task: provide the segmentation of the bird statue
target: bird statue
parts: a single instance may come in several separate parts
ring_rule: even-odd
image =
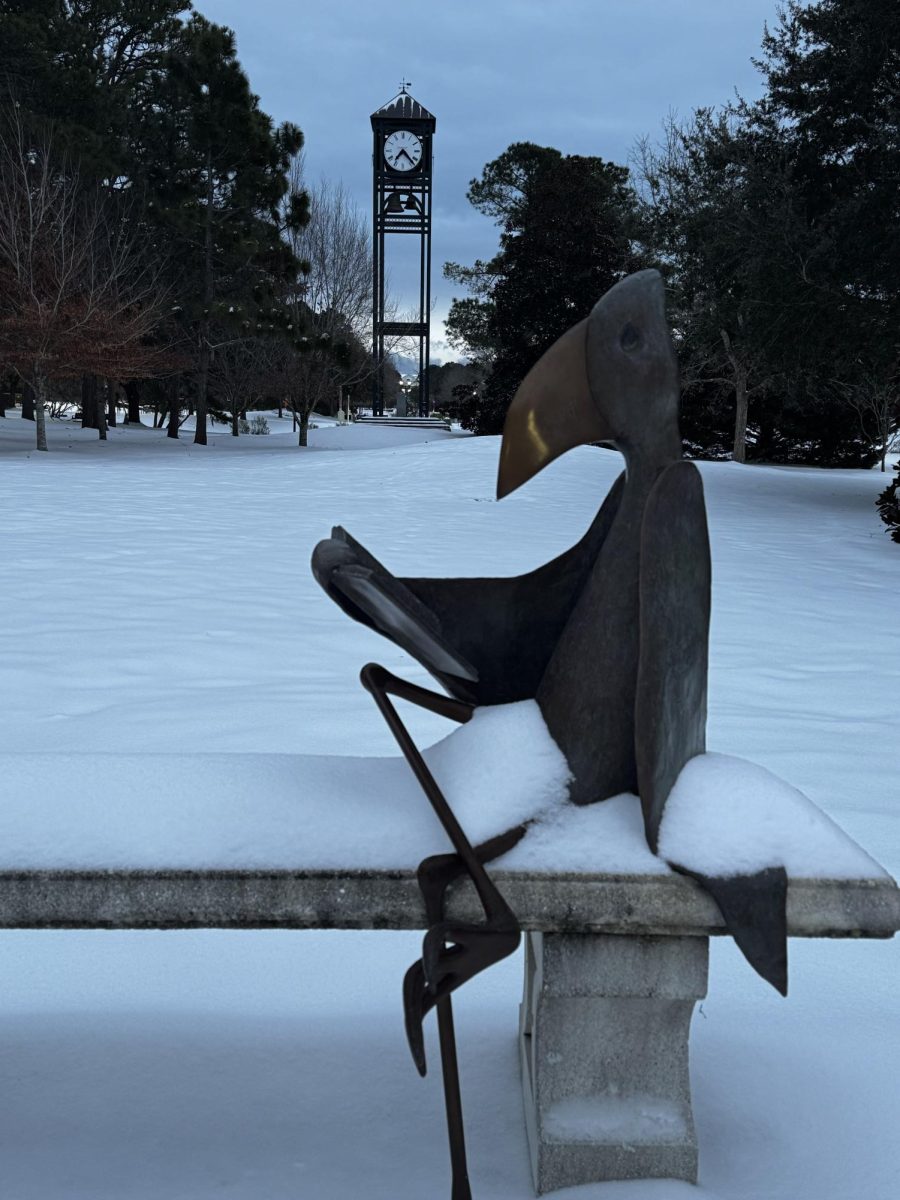
[[[527,833],[521,826],[480,846],[471,846],[389,700],[393,694],[464,722],[478,706],[534,699],[571,770],[570,801],[583,806],[628,792],[639,795],[647,844],[655,854],[666,800],[686,762],[705,751],[710,583],[709,545],[701,476],[693,463],[683,460],[678,426],[679,375],[665,314],[663,279],[657,271],[644,269],[621,280],[540,358],[521,384],[508,410],[501,443],[497,496],[505,497],[570,448],[598,442],[620,450],[626,464],[582,539],[562,555],[525,575],[508,578],[396,578],[340,527],[314,549],[312,568],[319,582],[344,611],[407,650],[441,683],[446,695],[415,686],[370,663],[361,679],[372,694],[450,838],[454,852],[424,860],[417,872],[430,923],[421,960],[409,969],[404,986],[406,1028],[415,1063],[425,1073],[421,1020],[437,1007],[453,1168],[453,1200],[469,1197],[449,993],[518,946],[519,926],[484,867]],[[669,865],[693,877],[714,899],[733,938],[752,966],[784,995],[786,991],[786,873],[779,864],[751,873],[711,877],[674,861]],[[444,897],[449,884],[464,873],[471,877],[486,913],[482,926],[444,922]]]

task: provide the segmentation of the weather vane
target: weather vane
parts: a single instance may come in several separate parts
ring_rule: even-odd
[[[407,94],[407,90],[411,85],[411,81],[408,81],[404,79],[401,79],[400,88],[400,94]]]

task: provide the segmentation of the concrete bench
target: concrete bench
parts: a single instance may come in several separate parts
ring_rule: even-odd
[[[520,1041],[525,1115],[536,1192],[599,1180],[669,1177],[696,1181],[698,1154],[692,1116],[688,1067],[689,1026],[695,1002],[706,994],[708,937],[724,931],[712,899],[690,880],[676,875],[539,875],[499,869],[493,873],[526,932],[524,996],[520,1011]],[[173,929],[177,928],[420,929],[427,925],[413,871],[253,870],[7,870],[0,872],[0,928]],[[885,877],[868,880],[794,880],[788,892],[789,930],[794,937],[890,937],[900,926],[900,891]],[[481,912],[471,888],[463,884],[453,894],[449,912],[462,920],[478,920]]]
[[[419,857],[445,848],[444,838],[402,760],[269,755],[7,755],[0,755],[0,927],[10,929],[425,929],[427,920],[413,870]],[[603,1180],[662,1177],[696,1180],[698,1160],[688,1077],[689,1028],[694,1004],[706,994],[708,937],[724,932],[721,917],[707,892],[651,855],[644,840],[637,798],[620,797],[586,810],[565,806],[490,870],[526,933],[525,980],[519,1027],[526,1122],[536,1191]],[[893,880],[835,827],[836,859],[844,878],[792,878],[788,895],[789,933],[801,937],[891,937],[900,926],[900,892]],[[478,922],[483,916],[472,887],[462,883],[451,892],[448,917]]]

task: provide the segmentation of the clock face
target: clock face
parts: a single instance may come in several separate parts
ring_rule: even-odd
[[[397,130],[387,137],[384,144],[384,158],[387,165],[395,171],[407,172],[416,169],[420,164],[423,152],[422,140],[409,130]]]

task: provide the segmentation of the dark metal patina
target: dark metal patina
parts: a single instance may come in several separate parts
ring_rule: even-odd
[[[457,851],[422,863],[419,879],[431,922],[420,961],[409,970],[404,991],[407,1028],[414,1059],[424,1074],[420,1023],[432,1006],[438,1009],[454,1176],[453,1200],[469,1196],[449,995],[457,986],[518,945],[518,924],[482,865],[507,848],[502,838],[478,850],[471,847],[387,697],[389,692],[466,721],[473,706],[535,698],[574,775],[570,799],[585,805],[628,791],[640,795],[647,842],[655,853],[667,796],[685,763],[705,750],[710,582],[710,557],[701,479],[695,465],[683,460],[677,421],[679,401],[678,369],[665,316],[663,279],[653,270],[623,279],[600,300],[590,315],[549,349],[522,383],[509,409],[500,454],[498,498],[507,495],[568,449],[586,442],[605,442],[622,451],[626,465],[581,542],[551,562],[521,577],[494,579],[397,579],[340,528],[316,548],[312,561],[316,578],[345,612],[387,636],[420,660],[454,699],[407,685],[377,667],[367,667],[362,675]],[[786,992],[786,876],[778,865],[752,875],[708,878],[673,862],[707,889],[749,963],[780,991]],[[473,879],[488,920],[481,926],[444,923],[444,896],[451,880],[465,873]]]

